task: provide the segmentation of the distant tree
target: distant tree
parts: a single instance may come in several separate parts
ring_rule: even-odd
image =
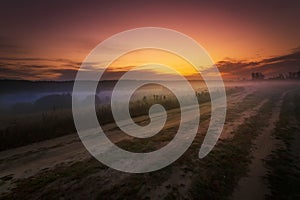
[[[34,108],[36,111],[47,110],[53,110],[60,109],[71,108],[72,102],[72,98],[70,94],[55,94],[51,95],[48,95],[40,98],[36,101],[34,103]]]

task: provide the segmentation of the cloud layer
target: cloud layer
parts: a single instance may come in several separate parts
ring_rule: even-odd
[[[258,61],[252,61],[240,60],[228,59],[218,62],[217,65],[224,76],[224,78],[235,79],[239,79],[250,78],[252,72],[260,72],[264,73],[267,77],[271,77],[276,76],[280,73],[284,73],[293,72],[300,70],[300,48],[295,48],[291,52],[284,55],[276,56],[269,58],[262,59]]]

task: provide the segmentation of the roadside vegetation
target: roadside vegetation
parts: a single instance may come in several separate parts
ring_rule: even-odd
[[[130,199],[150,199],[150,195],[151,191],[156,191],[160,193],[159,199],[179,199],[183,198],[194,199],[227,199],[233,190],[239,179],[246,174],[248,165],[251,160],[251,152],[252,142],[266,124],[271,113],[276,98],[264,104],[255,116],[249,118],[234,131],[234,136],[227,140],[219,141],[217,145],[211,153],[203,159],[198,159],[198,152],[203,139],[204,135],[198,135],[190,148],[181,158],[171,165],[161,170],[155,172],[143,174],[127,174],[110,169],[93,159],[76,163],[70,166],[66,165],[59,166],[53,170],[43,172],[31,178],[18,180],[15,189],[5,197],[13,199],[30,198],[32,194],[36,197],[47,199],[47,197],[56,198],[64,197],[67,192],[69,197],[75,194],[79,197],[86,195],[88,191],[90,196],[100,199],[110,198],[113,199],[119,199],[126,196]],[[244,106],[234,108],[236,112],[241,112],[252,107],[263,99],[261,94],[259,95],[248,95],[244,101]],[[155,141],[142,143],[140,146],[131,141],[123,141],[118,144],[124,148],[130,146],[133,151],[155,147]],[[164,130],[162,139],[167,140],[173,135],[171,133],[173,129]],[[201,123],[205,123],[204,119]],[[62,187],[55,187],[59,185]]]
[[[267,197],[267,199],[300,199],[300,165],[299,148],[296,147],[300,145],[300,126],[299,128],[300,120],[300,95],[296,93],[289,93],[284,100],[280,115],[280,119],[277,123],[273,135],[277,138],[280,143],[279,148],[273,151],[271,155],[266,159],[266,167],[270,170],[268,174],[265,178],[270,183],[270,187],[271,193]]]
[[[0,134],[0,151],[25,145],[69,134],[74,134],[76,131],[73,119],[71,107],[71,96],[68,94],[63,94],[61,95],[51,95],[38,99],[34,104],[17,104],[11,109],[17,109],[13,115],[4,115],[0,116],[1,123]],[[179,104],[177,99],[171,96],[157,95],[149,95],[130,103],[130,113],[132,117],[136,117],[144,115],[148,115],[149,109],[153,104],[162,104],[166,110],[169,110],[179,108]],[[102,105],[100,101],[96,99],[96,110],[98,118],[102,118],[99,121],[102,125],[114,122],[111,110],[109,105]],[[196,94],[199,104],[210,101],[209,93],[206,91]],[[236,87],[228,90],[228,94],[239,92],[244,88]],[[19,115],[17,111],[20,111]]]

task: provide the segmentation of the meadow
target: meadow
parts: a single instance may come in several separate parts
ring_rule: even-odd
[[[198,159],[198,152],[208,127],[210,119],[210,106],[208,93],[204,91],[194,94],[198,97],[201,114],[198,133],[190,148],[176,162],[165,168],[154,172],[142,174],[129,174],[109,168],[96,160],[87,152],[74,132],[66,131],[60,133],[64,136],[48,140],[42,137],[41,142],[14,149],[10,146],[8,150],[0,152],[1,186],[3,192],[2,199],[51,199],[55,198],[74,199],[90,198],[95,199],[237,199],[243,199],[248,197],[274,199],[297,199],[299,194],[297,189],[300,183],[299,168],[300,159],[299,155],[300,113],[299,88],[297,83],[273,83],[268,82],[242,87],[234,87],[226,90],[228,100],[226,122],[222,133],[217,144],[209,155],[202,159]],[[147,116],[149,107],[155,103],[159,103],[165,106],[168,116],[166,126],[156,135],[147,139],[139,139],[130,137],[122,133],[112,122],[111,112],[108,107],[97,107],[98,116],[108,116],[107,121],[102,124],[106,134],[115,144],[127,150],[135,152],[149,152],[160,148],[169,142],[177,131],[180,114],[178,110],[178,103],[175,98],[159,96],[155,98],[151,95],[137,99],[130,104],[130,112],[136,123],[141,125],[147,124],[149,119]],[[67,121],[59,125],[60,117],[67,119],[72,118],[71,113],[67,115],[68,110],[50,111],[47,116],[57,114],[57,118],[47,118],[47,123],[53,127],[52,131],[58,131],[60,127],[67,127]],[[41,120],[42,113],[31,113]],[[33,138],[40,138],[39,134],[43,128],[40,129]],[[256,184],[264,190],[258,191]],[[34,142],[28,139],[27,145]],[[26,130],[25,126],[21,129]]]

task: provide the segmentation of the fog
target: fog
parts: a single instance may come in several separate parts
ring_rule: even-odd
[[[0,95],[0,106],[1,114],[12,114],[25,112],[44,111],[42,110],[56,109],[71,108],[71,104],[72,98],[71,99],[73,82],[63,82],[59,84],[56,82],[51,82],[43,83],[43,87],[41,87],[41,83],[37,82],[30,82],[30,87],[25,84],[20,84],[9,90],[9,84],[6,88],[6,90],[2,91]],[[154,95],[156,95],[160,98],[165,98],[174,96],[172,91],[163,86],[155,84],[148,84],[141,87],[133,93],[131,101],[136,101],[141,100],[144,98],[155,98]],[[276,87],[282,84],[298,84],[300,81],[269,81],[231,81],[224,82],[226,89],[234,87],[260,87],[271,86]],[[104,105],[110,103],[112,92],[116,82],[105,82],[104,84],[100,83],[98,86],[96,96],[96,103],[100,103]],[[204,81],[190,81],[190,83],[195,92],[201,92],[208,90]],[[121,90],[115,91],[119,100],[128,92],[127,87],[133,82],[129,81],[124,81],[123,85]],[[170,84],[184,96],[185,92],[180,81],[172,81]],[[83,92],[76,96],[78,101],[85,101],[86,99],[94,96],[94,94],[87,92]],[[220,87],[220,83],[211,81],[210,86],[213,86],[212,91],[216,90]],[[43,106],[40,106],[42,101]]]

